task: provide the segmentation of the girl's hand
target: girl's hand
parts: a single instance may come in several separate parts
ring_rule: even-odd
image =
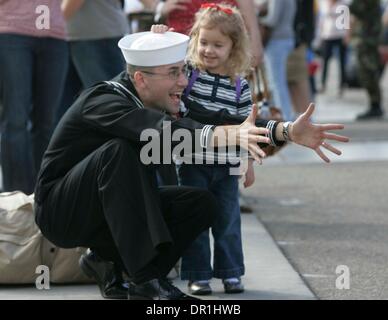
[[[255,181],[255,175],[253,165],[253,161],[254,160],[250,159],[248,161],[248,168],[246,173],[245,174],[245,179],[244,184],[243,184],[245,188],[247,188],[253,185]]]
[[[164,33],[168,31],[174,31],[174,28],[170,28],[167,26],[162,24],[158,24],[156,25],[152,25],[151,28],[151,32],[158,33]]]

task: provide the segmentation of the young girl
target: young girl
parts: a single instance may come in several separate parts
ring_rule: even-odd
[[[248,36],[243,19],[237,8],[228,5],[214,4],[203,4],[198,13],[190,34],[191,38],[188,54],[188,60],[191,70],[188,86],[185,93],[186,99],[197,102],[205,108],[215,111],[226,108],[231,114],[248,116],[252,105],[250,90],[247,81],[241,77],[250,69],[250,52]],[[181,278],[189,281],[189,293],[196,295],[211,294],[210,279],[213,277],[222,279],[226,293],[242,293],[244,289],[240,278],[245,272],[241,239],[241,227],[238,186],[238,176],[230,174],[230,165],[209,165],[183,164],[178,167],[179,180],[182,185],[196,186],[208,189],[216,196],[219,204],[219,214],[211,229],[214,239],[214,263],[212,269],[209,231],[203,232],[187,250],[182,258]],[[246,175],[245,188],[253,184],[254,177],[251,161]]]

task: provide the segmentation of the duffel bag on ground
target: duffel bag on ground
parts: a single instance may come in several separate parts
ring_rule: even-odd
[[[49,273],[49,278],[51,283],[81,283],[92,281],[84,275],[79,266],[78,261],[80,257],[86,250],[85,248],[63,249],[57,247],[44,238],[38,227],[35,223],[35,217],[33,211],[34,203],[33,195],[28,196],[21,192],[17,191],[13,192],[0,193],[0,284],[34,284],[39,274],[36,267],[43,265],[48,267]]]

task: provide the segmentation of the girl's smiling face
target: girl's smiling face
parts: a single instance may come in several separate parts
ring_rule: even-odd
[[[198,42],[198,49],[199,57],[207,70],[212,73],[223,75],[227,75],[228,65],[228,61],[233,45],[233,43],[231,39],[220,31],[219,28],[209,29],[201,28],[199,33]]]

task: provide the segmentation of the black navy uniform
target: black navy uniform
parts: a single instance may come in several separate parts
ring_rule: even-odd
[[[131,278],[138,282],[165,276],[180,257],[183,251],[201,232],[209,227],[217,209],[212,195],[207,191],[195,188],[171,186],[158,187],[156,176],[156,165],[143,165],[140,159],[140,149],[147,141],[140,141],[141,131],[150,128],[156,129],[161,135],[163,131],[163,121],[171,121],[171,132],[180,128],[189,129],[193,136],[196,129],[203,129],[207,124],[216,125],[227,123],[241,123],[245,118],[231,115],[224,111],[215,112],[205,111],[199,106],[187,103],[188,111],[183,118],[176,119],[165,113],[142,107],[136,90],[124,71],[110,83],[100,83],[84,91],[63,117],[56,128],[43,159],[35,192],[36,206],[36,221],[42,232],[50,241],[61,247],[68,248],[80,246],[91,248],[105,259],[113,261],[121,266]],[[258,120],[257,125],[266,126],[268,121]],[[126,90],[115,87],[112,83],[117,83]]]

